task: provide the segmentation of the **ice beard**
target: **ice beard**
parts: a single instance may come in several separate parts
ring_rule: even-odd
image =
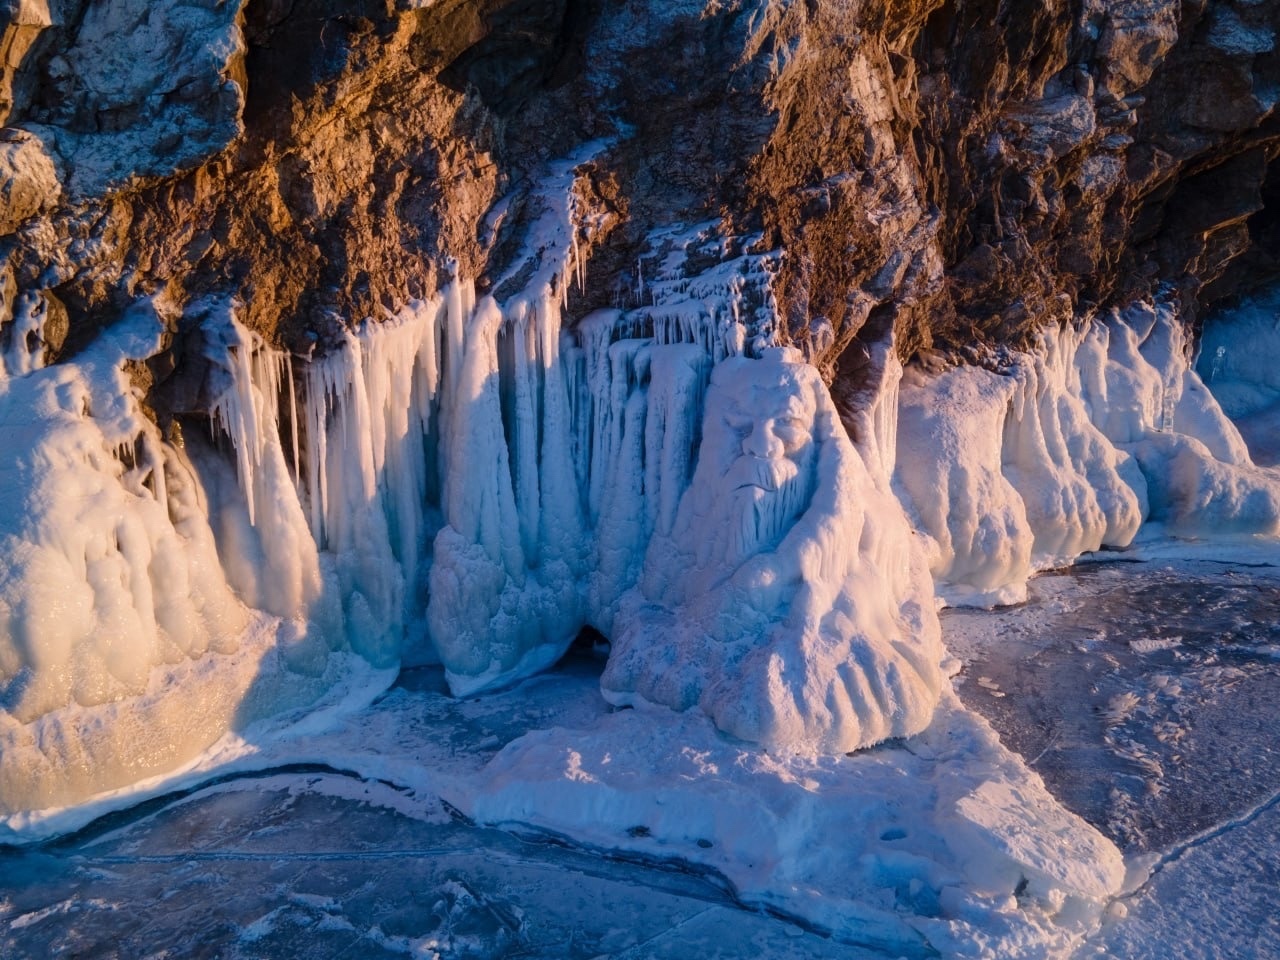
[[[844,752],[924,729],[940,696],[942,647],[925,557],[881,469],[868,467],[878,459],[852,446],[817,371],[778,350],[761,359],[731,358],[715,367],[706,399],[703,436],[694,475],[669,531],[657,530],[648,550],[640,583],[621,603],[612,653],[601,682],[605,697],[615,704],[656,703],[681,711],[697,706],[728,734],[786,752]]]

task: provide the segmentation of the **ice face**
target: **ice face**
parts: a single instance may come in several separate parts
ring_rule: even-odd
[[[800,369],[796,364],[760,364],[746,367],[758,380],[743,379],[736,390],[726,384],[727,377],[714,378],[708,396],[700,456],[706,465],[704,483],[710,482],[715,490],[706,524],[687,528],[699,535],[696,545],[697,575],[687,582],[694,593],[711,588],[754,555],[773,549],[809,504],[816,479],[815,402],[812,390],[804,389],[793,367]]]
[[[616,704],[659,703],[681,711],[698,705],[723,731],[787,752],[847,751],[918,731],[928,723],[939,694],[941,649],[924,558],[880,469],[868,468],[880,458],[851,445],[818,372],[785,351],[769,351],[761,358],[730,357],[714,367],[708,391],[698,463],[669,535],[656,531],[648,549],[640,585],[623,599],[615,624],[614,648],[601,682],[605,697]]]

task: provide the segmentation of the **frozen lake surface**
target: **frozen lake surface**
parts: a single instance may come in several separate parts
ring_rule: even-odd
[[[1280,922],[1274,913],[1280,876],[1280,757],[1277,753],[1275,706],[1280,696],[1280,569],[1250,563],[1175,561],[1089,563],[1034,579],[1028,605],[1000,611],[955,610],[944,613],[944,631],[952,651],[967,664],[957,683],[962,700],[988,718],[1006,744],[1026,758],[1059,800],[1114,839],[1129,858],[1132,890],[1115,904],[1103,929],[1077,955],[1138,958],[1251,958],[1280,956]]]
[[[963,701],[991,721],[1006,745],[1024,757],[1060,801],[1111,837],[1127,853],[1161,850],[1254,807],[1280,791],[1280,756],[1276,739],[1276,704],[1280,702],[1280,580],[1275,569],[1226,563],[1172,562],[1087,564],[1034,579],[1028,605],[996,611],[950,610],[942,615],[950,650],[967,664],[957,683]]]
[[[155,809],[132,812],[109,829],[41,850],[4,857],[4,957],[104,956],[259,957],[688,957],[840,957],[860,954],[780,921],[742,910],[714,878],[618,861],[459,822],[426,822],[380,806],[376,784],[367,802],[355,799],[352,780],[330,774],[293,772],[213,786]]]
[[[61,840],[0,852],[0,956],[461,957],[882,957],[882,953],[832,942],[793,923],[742,906],[725,880],[705,869],[631,859],[468,823],[424,790],[394,775],[398,756],[428,765],[432,755],[477,768],[524,731],[558,725],[600,708],[596,686],[601,661],[584,654],[498,700],[451,701],[437,671],[415,671],[346,727],[276,751],[274,766],[142,803]],[[1275,745],[1274,705],[1280,701],[1280,568],[1175,559],[1086,565],[1036,578],[1027,605],[993,612],[955,610],[944,614],[944,635],[964,667],[955,680],[960,696],[1042,775],[1053,795],[1119,843],[1131,862],[1130,891],[1112,906],[1107,922],[1077,956],[1280,957],[1280,929],[1273,910],[1280,881],[1280,771]],[[365,738],[377,738],[387,777],[367,779],[343,772]]]

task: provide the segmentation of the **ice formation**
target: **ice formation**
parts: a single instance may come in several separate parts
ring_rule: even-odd
[[[530,732],[512,741],[477,774],[445,789],[450,802],[481,823],[529,825],[603,849],[621,849],[641,858],[672,858],[714,869],[729,880],[739,900],[802,921],[844,943],[868,945],[891,957],[1067,957],[1122,885],[1126,866],[1118,849],[1100,833],[1056,802],[1036,775],[1000,744],[992,729],[946,690],[932,725],[911,739],[849,756],[778,756],[727,740],[699,711],[661,716],[651,706],[587,717],[560,710],[556,727]]]
[[[579,226],[574,222],[573,163],[553,171],[521,265],[495,286],[515,293],[477,299],[470,279],[455,277],[439,294],[381,322],[366,321],[325,357],[306,362],[273,349],[239,322],[234,301],[191,304],[180,323],[203,344],[208,422],[188,418],[165,435],[144,413],[125,370],[158,351],[164,326],[149,303],[115,325],[92,350],[46,371],[41,300],[12,303],[3,326],[4,422],[17,456],[6,484],[27,498],[11,498],[0,592],[5,617],[0,662],[6,744],[0,766],[0,806],[7,812],[71,803],[180,764],[225,732],[312,698],[340,672],[348,650],[376,667],[442,661],[454,692],[471,693],[508,683],[554,663],[586,623],[611,629],[621,596],[635,584],[652,531],[669,532],[698,449],[703,395],[712,366],[769,332],[767,255],[748,255],[703,225],[657,236],[645,266],[648,282],[622,310],[600,312],[569,333],[560,322],[580,253]],[[713,267],[697,275],[685,266],[694,251]],[[199,705],[180,721],[169,716],[182,703]],[[109,712],[120,735],[103,734]]]
[[[1248,444],[1251,457],[1258,462],[1273,465],[1280,463],[1280,290],[1273,288],[1230,309],[1222,311],[1206,320],[1196,369],[1223,409],[1237,425]]]
[[[894,482],[917,527],[928,536],[932,570],[941,595],[952,602],[987,606],[1024,599],[1026,579],[1033,571],[1065,563],[1087,550],[1130,545],[1145,521],[1181,536],[1280,533],[1280,475],[1254,465],[1239,432],[1192,367],[1184,329],[1170,305],[1138,305],[1075,328],[1045,332],[1035,352],[1007,354],[993,369],[962,365],[932,377],[916,369],[908,373],[900,395],[898,463]]]
[[[612,703],[654,702],[682,711],[697,705],[727,733],[780,750],[842,752],[922,730],[932,715],[940,689],[941,642],[923,558],[883,473],[878,479],[849,440],[816,369],[782,350],[767,350],[762,358],[732,357],[717,365],[712,372],[696,469],[668,528],[659,527],[648,547],[639,588],[623,599],[612,653],[601,684]]]
[[[878,377],[845,413],[852,443],[816,370],[776,344],[770,257],[704,223],[656,232],[615,308],[563,322],[590,232],[576,217],[576,156],[549,171],[518,263],[478,299],[471,279],[455,275],[437,295],[356,327],[324,357],[303,359],[276,351],[238,321],[239,304],[206,300],[188,307],[180,326],[203,343],[208,418],[165,433],[145,415],[126,371],[159,349],[165,298],[142,303],[75,360],[46,369],[44,301],[5,302],[0,355],[0,423],[14,456],[6,471],[0,595],[0,812],[66,804],[179,765],[225,732],[314,699],[359,657],[367,669],[440,662],[456,695],[499,688],[554,663],[586,624],[615,642],[602,686],[611,700],[701,709],[729,734],[785,752],[845,751],[924,729],[940,694],[940,646],[928,565],[950,599],[986,603],[1016,600],[1030,571],[1105,545],[1126,545],[1147,518],[1177,533],[1277,532],[1280,480],[1252,463],[1240,436],[1188,364],[1182,329],[1168,308],[1144,308],[1045,336],[1038,352],[1007,356],[1000,369],[955,368],[936,378],[902,374],[888,342],[871,347]]]
[[[164,299],[143,301],[75,361],[43,368],[43,346],[38,326],[23,330],[31,315],[20,310],[0,383],[0,433],[7,454],[0,472],[0,618],[0,815],[70,803],[177,767],[229,730],[253,720],[262,708],[286,709],[315,696],[322,682],[278,683],[275,641],[288,625],[248,609],[228,586],[209,525],[207,495],[183,448],[164,443],[157,428],[140,410],[127,371],[129,364],[157,350]]]

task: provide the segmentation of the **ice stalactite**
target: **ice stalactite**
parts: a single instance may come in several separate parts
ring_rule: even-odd
[[[217,481],[219,465],[193,445],[192,451],[211,489],[217,492],[210,514],[219,535],[220,555],[229,580],[247,605],[298,623],[299,633],[318,632],[326,639],[311,638],[311,657],[320,656],[323,648],[337,643],[340,635],[334,608],[327,609],[319,555],[296,494],[296,469],[290,470],[281,436],[280,400],[292,378],[287,355],[272,349],[235,319],[233,304],[207,305],[202,327],[206,340],[206,356],[222,375],[210,417],[231,438],[242,499]],[[290,451],[296,449],[297,416],[290,417]]]
[[[330,599],[341,597],[343,633],[349,647],[377,664],[443,661],[457,689],[473,690],[542,669],[559,656],[582,624],[577,588],[587,544],[578,510],[570,436],[572,413],[559,354],[561,290],[546,287],[538,298],[520,297],[502,307],[490,297],[477,302],[470,281],[455,278],[437,298],[411,303],[387,322],[365,322],[324,359],[297,365],[297,392],[284,391],[294,409],[297,488],[278,482],[287,474],[277,408],[282,385],[280,358],[232,320],[211,349],[226,356],[231,381],[213,408],[232,440],[253,532],[240,532],[235,552],[260,554],[307,531],[303,567],[319,552],[320,567],[335,579]],[[288,616],[309,609],[310,597],[291,598],[274,591]],[[269,517],[253,506],[266,495],[278,499]],[[287,557],[264,558],[266,568],[287,567]],[[268,482],[259,480],[263,463],[276,467]],[[283,528],[268,537],[264,524]]]
[[[439,524],[439,482],[430,445],[439,419],[441,313],[447,298],[411,302],[394,318],[379,324],[366,321],[356,333],[347,333],[343,347],[322,360],[302,366],[298,376],[303,395],[298,405],[303,426],[303,490],[315,542],[331,556],[343,602],[348,640],[352,648],[377,663],[420,663],[432,660],[424,630],[426,545]]]
[[[1046,332],[1034,353],[1007,355],[999,371],[959,366],[932,377],[912,370],[902,390],[898,467],[895,482],[919,528],[927,534],[940,593],[953,602],[983,605],[1014,602],[1024,598],[1026,578],[1035,570],[1066,562],[1085,551],[1130,545],[1144,521],[1160,523],[1179,535],[1274,534],[1280,529],[1280,477],[1254,466],[1239,434],[1190,365],[1184,329],[1169,306],[1138,305],[1076,328]]]
[[[342,597],[346,643],[376,663],[442,661],[454,692],[471,693],[510,682],[554,663],[585,624],[611,630],[619,599],[639,578],[644,550],[654,532],[670,533],[698,451],[705,388],[714,364],[768,340],[772,318],[768,255],[743,255],[706,227],[662,235],[646,307],[595,314],[568,332],[561,320],[579,255],[571,166],[550,177],[540,219],[531,226],[518,286],[502,300],[477,296],[469,279],[455,276],[437,296],[382,322],[365,321],[324,359],[288,364],[232,320],[205,320],[212,355],[221,352],[229,380],[214,405],[215,418],[231,438],[246,509],[219,523],[232,581],[246,598],[286,617],[314,608],[332,620],[331,597]],[[268,556],[272,541],[295,543],[304,516],[312,544],[300,550],[308,584],[337,578],[319,606],[296,591],[272,590],[275,607],[258,586],[278,563],[296,580],[299,567]],[[281,440],[280,397],[290,403],[289,436]],[[713,267],[691,275],[687,263],[693,256]],[[292,458],[296,490],[282,483]],[[510,278],[499,278],[493,289],[513,289]],[[266,517],[262,501],[279,500]],[[279,536],[263,534],[275,522]]]
[[[559,304],[550,287],[531,302],[522,298],[504,310],[491,298],[481,299],[470,319],[460,377],[450,404],[451,416],[445,450],[444,526],[436,537],[429,586],[428,622],[452,688],[460,694],[499,685],[549,666],[564,652],[583,622],[580,588],[586,549],[571,444],[571,421],[565,376],[559,360]],[[505,365],[498,361],[503,351],[512,359]]]
[[[584,582],[591,549],[579,480],[585,473],[575,461],[575,425],[582,420],[571,404],[572,360],[562,357],[562,311],[570,292],[570,275],[578,267],[573,161],[553,169],[543,186],[542,213],[525,236],[525,258],[494,286],[500,290],[521,268],[530,270],[517,291],[501,303],[489,295],[465,310],[474,297],[470,284],[455,280],[447,312],[448,371],[457,371],[457,378],[446,386],[439,472],[444,479],[442,503],[443,525],[435,537],[428,583],[427,622],[452,690],[465,694],[503,684],[546,668],[562,655],[584,622]]]
[[[1146,489],[1130,462],[1130,455],[1114,448],[1093,424],[1079,384],[1078,355],[1079,334],[1065,332],[1042,339],[1042,350],[1028,363],[1016,365],[1009,371],[1017,383],[1009,416],[1005,419],[1002,455],[1005,476],[1021,498],[1033,536],[1031,563],[1039,569],[1067,563],[1080,554],[1104,546],[1122,546],[1131,541],[1143,519]]]
[[[926,533],[932,568],[940,594],[952,603],[997,604],[1025,600],[1025,578],[1030,575],[1033,534],[1027,520],[1025,505],[1003,472],[1002,450],[1003,428],[1016,387],[1014,380],[977,367],[958,367],[931,381],[914,369],[907,372],[901,389],[898,459],[894,482],[916,528]]]

